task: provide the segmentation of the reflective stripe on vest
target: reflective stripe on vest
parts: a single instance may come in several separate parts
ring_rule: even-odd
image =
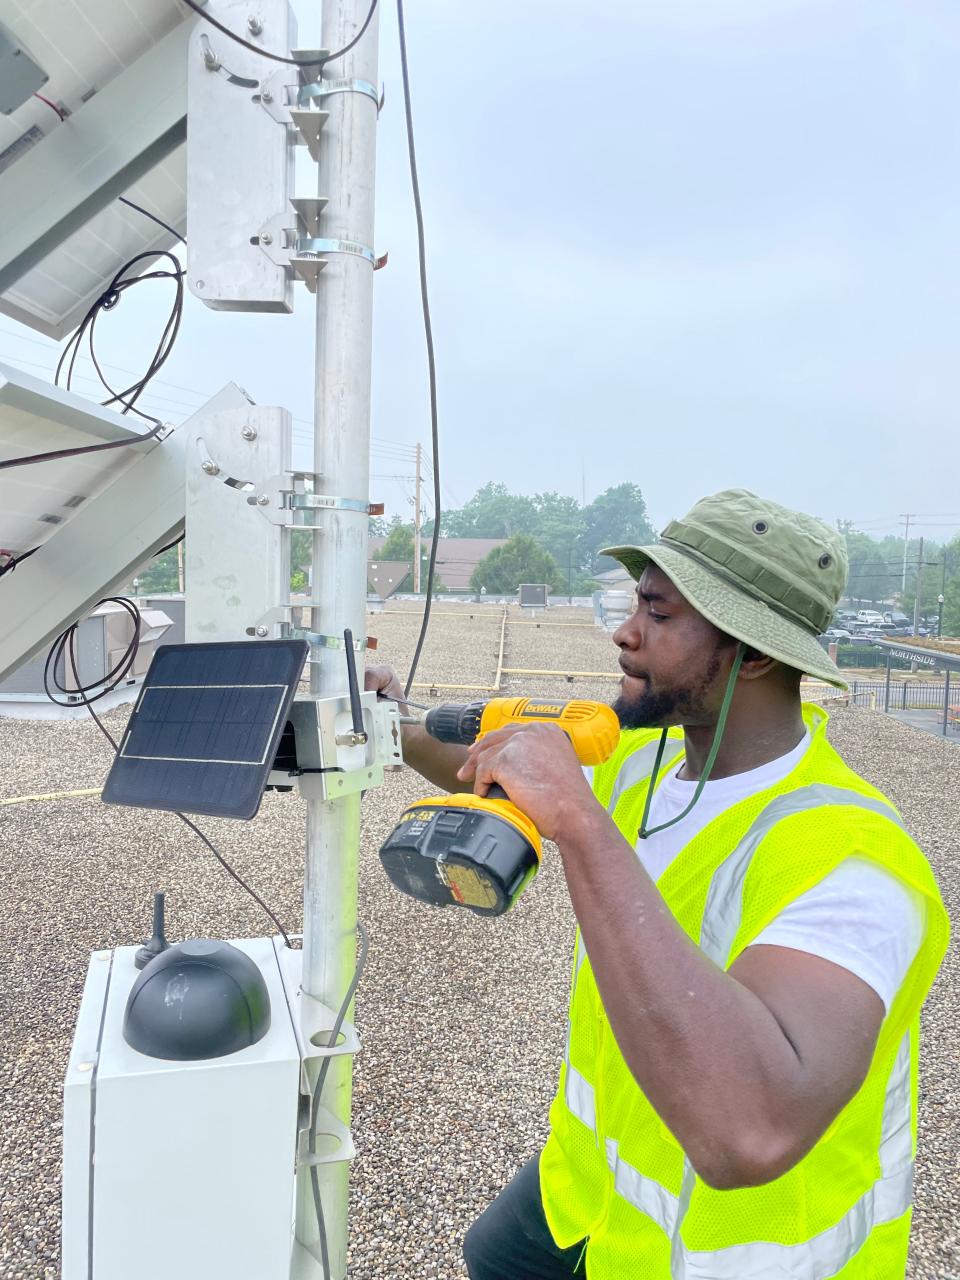
[[[826,1280],[846,1266],[877,1226],[900,1218],[911,1207],[913,1180],[911,1113],[910,1033],[903,1038],[885,1091],[879,1157],[882,1175],[833,1227],[796,1246],[758,1241],[711,1251],[688,1251],[679,1232],[695,1185],[695,1173],[687,1160],[679,1197],[620,1158],[616,1139],[604,1138],[607,1163],[613,1176],[615,1193],[657,1224],[671,1240],[671,1280],[797,1280]],[[757,817],[735,849],[714,872],[708,892],[702,925],[701,948],[718,965],[724,966],[740,926],[744,880],[759,843],[780,819],[823,805],[856,805],[903,825],[892,807],[880,800],[849,789],[815,784],[776,796]],[[572,1065],[569,1054],[572,1025],[568,1024],[564,1095],[569,1112],[596,1134],[595,1090],[592,1084]],[[619,775],[609,807],[611,814],[621,793],[641,777],[639,770],[630,770],[630,781],[620,786],[625,769]],[[579,933],[575,972],[578,977],[586,952]],[[648,746],[635,753],[638,757],[650,751]],[[645,761],[648,773],[654,761]]]
[[[608,811],[612,816],[621,797],[627,789],[651,775],[659,749],[659,741],[653,741],[632,753],[623,763],[618,772],[607,807]],[[670,743],[665,751],[664,766],[668,764],[685,750],[682,742],[677,741],[672,745],[676,748],[672,757],[666,758]]]
[[[823,805],[857,806],[880,814],[902,827],[901,821],[892,807],[882,801],[852,790],[821,784],[813,784],[777,796],[763,809],[733,851],[715,871],[708,890],[701,931],[700,949],[717,964],[725,968],[732,945],[740,926],[742,911],[742,896],[747,870],[759,844],[779,821],[786,817]]]
[[[675,1195],[619,1158],[617,1141],[605,1140],[607,1163],[613,1175],[615,1192],[652,1220],[672,1239],[671,1280],[771,1280],[825,1280],[842,1270],[866,1242],[875,1227],[901,1217],[911,1206],[913,1179],[910,1080],[910,1042],[908,1033],[903,1040],[886,1089],[879,1156],[883,1175],[834,1226],[795,1246],[761,1241],[710,1251],[693,1251],[684,1247],[679,1229],[694,1185],[693,1171],[687,1166],[681,1196]]]

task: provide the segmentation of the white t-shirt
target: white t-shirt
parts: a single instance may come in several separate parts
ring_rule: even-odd
[[[771,944],[815,954],[852,972],[875,990],[888,1010],[922,942],[925,928],[924,901],[882,866],[856,857],[845,860],[814,887],[796,899],[760,933],[751,945]],[[649,875],[656,881],[679,853],[711,820],[739,801],[782,780],[798,763],[809,745],[809,733],[790,753],[752,770],[706,783],[692,811],[677,824],[637,842],[637,853]],[[681,813],[690,802],[698,783],[677,778],[682,762],[677,762],[655,792],[646,826],[651,830]]]

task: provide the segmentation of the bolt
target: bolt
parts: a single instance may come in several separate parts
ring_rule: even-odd
[[[268,627],[263,625],[256,626],[256,635],[261,638],[265,637],[269,634]]]
[[[273,101],[273,96],[271,92],[267,91],[263,91],[261,94],[261,101],[265,104],[271,104]]]
[[[196,289],[202,290],[205,286],[205,282],[202,280],[196,280]]]
[[[266,495],[262,494],[257,496],[257,505],[263,507],[270,505],[270,498]]]
[[[262,244],[267,245],[271,244],[273,239],[272,234],[268,232],[265,232],[260,235],[260,240]]]
[[[247,28],[251,35],[260,35],[263,30],[263,22],[258,16],[250,15],[247,20]]]
[[[219,474],[220,468],[212,459],[205,459],[201,464],[201,468],[204,473],[214,476]]]
[[[257,431],[253,426],[247,425],[242,428],[241,432],[242,438],[249,441],[254,441],[257,437]]]

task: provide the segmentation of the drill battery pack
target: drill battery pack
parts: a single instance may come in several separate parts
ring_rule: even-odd
[[[438,906],[462,906],[484,916],[499,916],[511,908],[539,867],[542,843],[534,825],[510,801],[464,793],[423,800],[409,807],[379,853],[385,869],[395,887],[423,902]]]

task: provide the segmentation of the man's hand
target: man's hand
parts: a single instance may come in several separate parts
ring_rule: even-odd
[[[458,785],[457,771],[464,760],[467,749],[459,745],[443,743],[431,738],[420,724],[401,725],[404,761],[429,781],[444,790],[451,792],[465,789]],[[393,669],[387,666],[373,666],[366,669],[364,675],[364,689],[397,701],[400,714],[410,714],[403,686]]]
[[[552,839],[587,809],[598,806],[569,739],[558,726],[542,723],[506,727],[483,736],[469,748],[466,760],[456,776],[464,781],[474,780],[475,793],[483,796],[494,783],[502,787],[514,804],[530,819],[545,838]]]
[[[403,714],[409,714],[409,709],[405,701],[405,694],[404,689],[398,677],[392,668],[386,665],[366,667],[364,674],[364,687],[365,691],[375,690],[379,696],[384,696],[397,701]]]

